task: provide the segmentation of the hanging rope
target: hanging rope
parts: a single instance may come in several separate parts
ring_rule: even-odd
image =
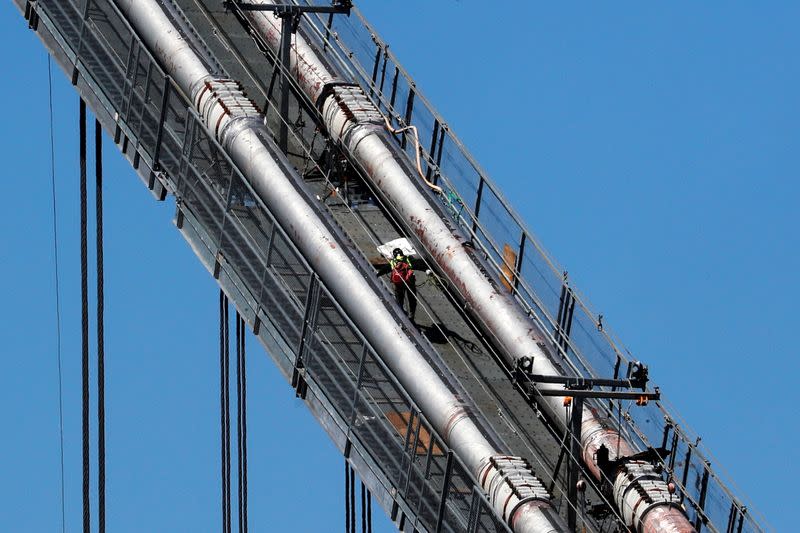
[[[372,499],[370,490],[368,488],[367,493],[367,533],[372,533],[372,516],[371,503]]]
[[[247,449],[246,378],[245,329],[245,324],[237,310],[236,317],[237,386],[237,441],[238,463],[238,481],[239,533],[246,533],[248,529],[247,492]]]
[[[345,533],[350,533],[350,524],[351,520],[350,509],[350,467],[346,458],[345,459],[344,463],[345,469]]]
[[[231,533],[230,494],[230,432],[229,409],[229,341],[228,300],[223,291],[220,290],[219,302],[220,324],[220,415],[221,437],[221,465],[222,499],[222,533]]]
[[[345,533],[356,533],[357,529],[356,498],[355,492],[356,482],[356,475],[354,469],[345,457]],[[362,533],[372,533],[371,493],[361,480],[361,529]]]
[[[58,382],[58,405],[60,448],[60,488],[61,510],[61,527],[62,533],[66,532],[65,519],[65,493],[64,460],[63,406],[62,351],[61,329],[59,259],[57,221],[57,201],[55,179],[55,156],[53,94],[51,58],[48,53],[47,57],[48,81],[48,92],[50,139],[51,177],[52,223],[55,281],[57,360]]]
[[[355,472],[351,465],[350,470],[350,493],[349,500],[350,502],[351,528],[349,533],[356,533],[356,508],[355,487],[356,485]]]
[[[86,166],[86,104],[81,98],[79,108],[79,132],[80,186],[80,240],[81,270],[82,356],[82,440],[83,462],[83,527],[84,533],[90,533],[90,505],[89,492],[90,488],[89,443],[89,353],[88,306],[88,262],[87,239],[87,189]]]
[[[361,515],[362,533],[367,533],[367,528],[366,505],[366,488],[362,479],[361,484]]]
[[[97,309],[97,420],[98,442],[98,533],[105,533],[105,418],[104,381],[105,377],[104,364],[105,357],[104,352],[104,264],[103,241],[103,204],[102,129],[100,123],[95,119],[95,160],[96,182],[96,267],[97,283],[96,287]]]
[[[371,493],[362,480],[361,483],[361,509],[362,533],[372,533],[372,522],[371,499]]]

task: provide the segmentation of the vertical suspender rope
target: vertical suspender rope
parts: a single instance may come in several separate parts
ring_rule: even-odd
[[[222,488],[221,492],[222,500],[222,533],[231,533],[230,490],[230,436],[229,405],[229,344],[228,299],[220,288],[219,304],[220,322],[220,418],[221,440],[221,478]]]
[[[230,427],[230,393],[229,389],[230,379],[230,346],[229,323],[229,310],[228,297],[224,297],[225,347],[224,353],[225,359],[225,446],[226,490],[226,532],[231,533],[231,474]]]
[[[237,398],[237,466],[238,470],[237,483],[238,525],[239,533],[242,533],[242,470],[241,425],[241,344],[240,319],[237,311],[235,317],[235,321],[236,329],[235,333],[236,343],[236,376]]]
[[[225,423],[225,366],[224,353],[225,349],[224,318],[225,295],[221,289],[219,295],[219,327],[220,343],[219,347],[220,351],[219,355],[220,377],[220,448],[221,456],[220,460],[221,476],[221,507],[222,533],[227,533],[226,526],[226,507],[225,503],[226,499],[225,450],[225,435],[224,431]]]
[[[99,121],[95,120],[95,160],[96,182],[96,241],[97,309],[97,421],[98,443],[98,533],[105,533],[105,427],[104,362],[105,358],[104,351],[104,265],[103,242],[103,197],[102,190],[103,186],[102,157],[102,129]]]
[[[223,309],[224,301],[224,293],[220,289],[219,296],[219,303],[218,307],[219,315],[219,357],[220,379],[220,451],[221,455],[220,459],[221,487],[221,507],[222,533],[226,533],[225,522],[226,509],[225,504],[225,451],[224,428],[225,411],[224,392],[224,379],[225,374],[224,369],[224,344],[225,340],[224,331],[224,313]]]
[[[361,483],[361,509],[362,533],[372,533],[372,523],[371,500],[371,493],[362,480]]]
[[[346,457],[344,461],[345,471],[345,533],[350,533],[350,468]]]
[[[246,365],[245,342],[245,322],[236,311],[236,343],[237,365],[237,441],[238,463],[238,487],[239,533],[247,533],[248,528],[247,505],[247,433],[246,394]]]
[[[90,533],[90,505],[89,492],[90,488],[89,445],[89,360],[88,301],[88,262],[87,239],[87,190],[86,167],[86,104],[81,98],[79,108],[79,128],[80,132],[79,143],[80,175],[80,212],[81,300],[82,326],[81,330],[82,350],[82,438],[83,472],[83,533]]]
[[[60,482],[61,516],[61,529],[62,533],[66,532],[65,507],[64,445],[63,426],[63,396],[61,319],[59,262],[57,202],[55,178],[55,153],[53,99],[51,56],[47,53],[48,83],[48,91],[50,142],[52,221],[55,280],[56,326],[58,383],[58,404],[60,451]]]
[[[237,398],[237,465],[238,469],[237,484],[238,490],[237,494],[238,514],[238,523],[239,533],[243,532],[242,509],[242,444],[241,428],[242,422],[241,404],[242,400],[241,377],[241,341],[240,320],[238,310],[235,315],[235,321],[236,329],[235,333],[236,343],[236,376]]]
[[[362,533],[367,533],[366,505],[366,488],[362,479],[361,486],[361,513]]]
[[[356,506],[355,489],[356,483],[354,467],[350,466],[350,502],[351,528],[349,533],[356,533],[356,525],[357,521],[356,514]]]
[[[372,514],[371,503],[372,499],[370,490],[368,488],[367,493],[367,533],[372,533]]]
[[[356,493],[355,493],[356,483],[356,476],[354,468],[350,465],[348,459],[345,457],[345,533],[357,533]],[[371,493],[361,481],[361,515],[362,533],[372,533],[372,528]]]
[[[243,533],[248,533],[248,470],[247,431],[247,392],[246,369],[246,348],[245,323],[242,318],[241,325],[241,355],[242,359],[241,368],[242,398],[241,402],[242,416],[242,431],[243,477],[242,487],[243,508],[242,515],[244,526]]]

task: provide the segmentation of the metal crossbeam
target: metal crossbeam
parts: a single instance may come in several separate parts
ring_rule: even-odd
[[[634,400],[647,399],[656,401],[660,399],[660,392],[657,390],[653,392],[634,392],[612,391],[576,390],[570,390],[568,389],[560,390],[537,389],[537,393],[542,396],[553,397],[593,398],[605,399]]]
[[[254,4],[232,0],[224,2],[225,8],[235,7],[245,11],[258,11],[267,12],[271,11],[281,14],[285,13],[290,14],[317,13],[342,14],[349,15],[353,4],[348,0],[334,0],[331,6],[303,6],[292,4]]]

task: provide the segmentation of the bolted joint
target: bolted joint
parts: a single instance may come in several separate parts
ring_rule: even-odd
[[[518,372],[525,375],[529,375],[533,367],[533,363],[534,359],[532,356],[523,356],[519,358],[515,361],[517,373]]]

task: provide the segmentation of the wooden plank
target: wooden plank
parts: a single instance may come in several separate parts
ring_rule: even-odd
[[[406,435],[411,417],[411,412],[392,412],[386,414],[387,419],[398,432],[401,437]],[[430,433],[423,425],[420,429],[416,449],[415,451],[416,455],[426,455],[431,444],[432,438]],[[432,455],[439,456],[445,455],[439,446],[433,443]]]
[[[515,271],[517,255],[513,248],[508,244],[504,244],[503,253],[503,264],[501,268],[502,274],[501,281],[511,294],[514,289],[514,285]]]

